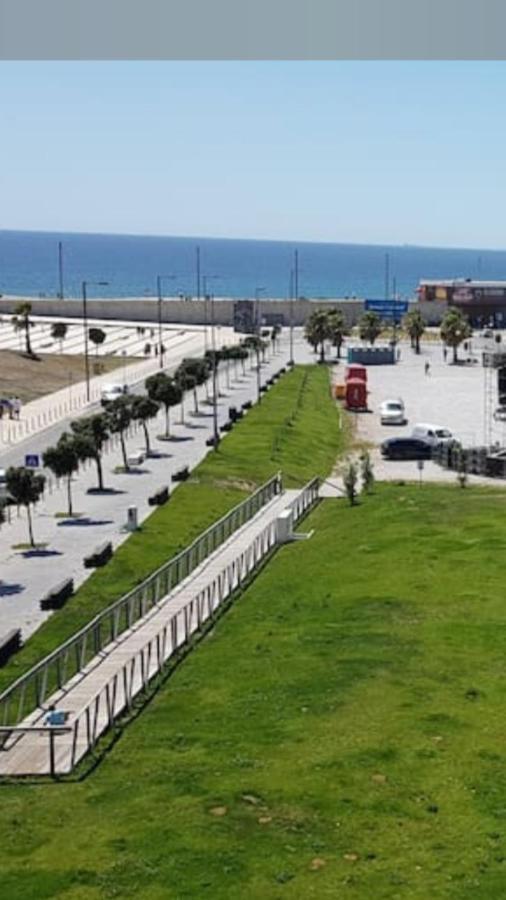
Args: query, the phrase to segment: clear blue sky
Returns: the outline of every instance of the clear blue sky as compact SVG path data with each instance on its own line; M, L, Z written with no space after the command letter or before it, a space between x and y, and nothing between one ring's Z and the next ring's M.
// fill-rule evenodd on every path
M378 243L505 248L506 242L506 62L231 62L13 63L0 63L0 166L1 228Z

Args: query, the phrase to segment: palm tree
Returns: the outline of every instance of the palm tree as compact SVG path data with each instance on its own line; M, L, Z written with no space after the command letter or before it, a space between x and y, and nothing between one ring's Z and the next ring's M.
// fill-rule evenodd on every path
M69 434L65 431L60 437L56 445L47 449L43 455L44 466L50 469L57 478L67 477L68 516L73 516L72 503L71 485L72 475L79 469L79 456L77 448L77 442L75 436Z
M325 362L325 341L332 338L331 328L329 322L329 312L322 310L315 310L309 317L305 325L305 336L309 343L314 347L316 352L319 345L320 348L320 362Z
M452 307L447 312L441 324L440 333L442 339L444 343L453 348L453 363L458 362L457 353L458 346L472 335L472 329L466 317L459 309Z
M62 352L63 346L63 342L66 336L68 329L68 325L63 322L53 322L51 326L51 337L60 341L60 352Z
M340 310L332 310L328 315L328 320L332 344L336 347L337 353L337 358L340 359L341 353L341 348L344 341L344 338L347 332L344 315Z
M417 355L420 353L420 340L424 333L425 329L425 323L420 310L416 309L407 313L403 320L403 324L410 338L411 346L415 351Z
M359 331L359 336L361 340L368 341L372 346L382 330L382 324L380 316L376 312L369 310L362 315L358 323Z
M32 304L26 300L17 304L14 310L15 314L12 318L12 325L16 331L24 331L25 333L26 351L27 355L33 357L34 355L30 341L30 335L29 331L33 324L30 320L30 316L32 311Z
M30 546L35 547L32 524L31 509L31 505L37 502L44 490L45 478L43 475L34 473L34 470L23 467L9 467L6 473L6 480L7 490L17 504L25 506L27 512Z
M159 410L159 404L148 396L144 395L134 395L130 397L132 419L136 421L140 421L144 431L146 446L146 456L150 457L150 447L149 434L147 424L148 420L155 418Z

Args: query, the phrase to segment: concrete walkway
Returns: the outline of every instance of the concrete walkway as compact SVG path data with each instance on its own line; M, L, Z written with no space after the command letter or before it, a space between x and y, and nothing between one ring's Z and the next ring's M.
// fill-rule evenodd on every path
M17 545L26 543L28 539L25 511L18 518L14 510L12 523L3 525L0 530L0 556L2 560L0 590L0 635L20 626L25 641L51 613L39 609L41 597L65 577L73 577L76 588L84 582L91 572L83 566L83 557L105 540L111 540L115 549L129 534L124 530L129 506L137 506L140 524L154 509L148 505L148 497L163 485L171 485L171 475L184 465L195 467L209 451L205 442L212 432L212 415L210 406L201 405L202 414L198 417L190 415L193 401L188 397L186 403L185 423L181 424L179 407L172 416L174 441L157 441L155 436L164 432L164 412L149 425L153 446L160 455L149 459L129 474L115 474L115 468L123 463L118 442L104 458L105 485L113 489L110 494L87 493L96 486L96 466L91 462L77 476L73 485L73 508L80 516L54 518L67 510L66 489L64 485L45 496L35 509L33 525L36 542L47 546L39 550L15 549ZM256 397L256 373L247 368L245 376L232 381L230 390L223 388L218 407L219 424L227 420L229 405L237 406ZM263 381L287 362L289 345L284 341L281 350L261 369ZM142 431L138 430L127 442L129 452L145 447ZM301 344L297 352L297 358L303 358L304 348Z
M60 390L26 404L22 409L19 422L4 417L0 421L0 448L17 446L31 436L38 435L51 425L91 411L100 400L101 390L104 384L125 383L130 386L140 382L160 369L159 357L144 358L139 354L139 358L114 371L90 379L89 401L85 382L71 383ZM202 356L209 339L203 327L164 326L163 340L166 351L164 355L164 368L172 372L185 357ZM237 343L238 337L231 328L216 328L216 344L218 348L226 344ZM125 333L127 343L123 346L127 348L131 331L135 334L138 323L123 323L115 329ZM83 343L81 338L79 344L73 343L69 346L73 353L83 353ZM82 324L72 326L82 332ZM90 363L94 363L94 351L90 355ZM128 353L139 350L136 344ZM40 348L34 343L34 350L38 352ZM57 352L55 347L50 352ZM103 352L107 349L104 343Z
M44 708L53 705L67 713L66 725L70 730L55 736L55 753L51 764L48 730L10 734L0 752L0 775L43 775L51 772L68 773L95 743L98 738L124 709L130 706L133 699L177 649L187 641L241 583L277 542L276 518L284 511L292 506L295 519L314 502L314 491L288 490L274 497L256 515L240 528L185 579L131 628L121 634L65 685L48 698ZM44 711L39 708L20 724L21 728L43 725Z

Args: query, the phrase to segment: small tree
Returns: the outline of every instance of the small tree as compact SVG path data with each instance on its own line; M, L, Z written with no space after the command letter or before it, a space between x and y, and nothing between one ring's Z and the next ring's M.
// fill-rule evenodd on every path
M329 313L324 310L315 310L309 317L305 325L305 336L309 343L315 348L315 353L320 346L320 362L325 363L325 341L332 339L332 334L329 319Z
M104 330L96 327L91 327L88 332L90 341L95 345L96 355L98 355L98 349L104 342L106 338L106 334Z
M68 325L63 322L54 322L51 326L51 337L55 340L60 340L60 353L63 349L63 342L67 334L68 329Z
M425 330L425 322L419 309L409 311L404 318L403 323L410 339L411 346L415 351L416 355L420 353L420 342Z
M9 467L6 473L6 484L8 492L18 505L26 506L27 514L29 537L31 547L35 547L32 524L31 505L37 502L44 490L45 478L42 474L37 474L31 469L23 467Z
M102 451L104 443L108 440L109 436L108 425L107 419L105 414L95 414L71 422L71 428L76 438L76 449L80 460L92 459L96 462L98 481L98 490L104 490L102 463Z
M350 506L354 506L356 502L358 474L356 465L351 460L348 464L343 476L343 482L345 490Z
M79 469L79 457L76 438L65 431L60 437L56 445L47 449L43 455L44 466L48 468L54 473L57 478L65 477L67 480L68 516L73 516L71 486L72 475Z
M146 455L149 456L151 451L150 446L149 433L147 425L148 421L156 417L159 410L159 404L148 396L144 395L130 395L131 411L131 415L132 419L141 423L144 432L146 447Z
M328 315L328 322L331 342L336 348L337 354L337 358L341 359L341 349L347 332L344 315L340 310L332 310Z
M361 477L363 486L366 493L370 493L372 490L374 485L375 479L373 468L369 452L364 450L360 456L361 472Z
M457 351L460 344L465 340L472 336L472 329L467 319L459 309L453 307L448 310L441 324L440 331L441 338L446 345L452 347L453 351L453 364L458 361Z
M382 330L382 324L380 316L376 312L369 310L364 313L361 317L358 324L359 332L360 340L367 341L372 347L380 334Z
M170 417L169 419L170 408L178 404L181 400L182 391L180 385L172 378L163 372L159 372L146 379L145 384L148 395L151 399L163 405L165 410L166 422L166 428L165 437L167 440L170 436Z
M125 433L131 423L132 417L131 402L129 396L121 396L107 404L105 415L109 432L115 434L119 434L125 471L129 472L129 465L126 450Z
M17 304L14 310L15 314L12 318L11 322L16 332L20 331L24 331L25 335L26 353L33 358L34 354L31 346L30 337L30 329L33 324L30 320L30 316L32 311L32 303L23 301Z

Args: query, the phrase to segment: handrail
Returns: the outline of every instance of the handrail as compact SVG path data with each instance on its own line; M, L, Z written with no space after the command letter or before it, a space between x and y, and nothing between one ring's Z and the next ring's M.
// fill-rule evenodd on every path
M218 607L235 591L276 543L276 522L271 520L253 539L247 547L241 550L237 557L215 575L211 584L202 589L187 602L182 609L177 610L123 665L74 715L73 726L74 731L70 766L70 770L94 747L98 739L131 704L132 700L161 670L177 649L187 643L194 633L199 632ZM294 523L318 500L320 479L315 477L305 485L298 497L289 504L294 511ZM78 752L77 745L81 721L86 728L86 746L82 752ZM138 676L137 690L132 689L136 671ZM104 704L102 726L100 722L101 703ZM182 636L177 623L181 622Z
M282 489L281 476L279 472L209 527L189 545L144 579L141 583L100 612L95 617L17 679L0 694L0 720L7 724L16 693L20 693L14 717L16 723L23 720L27 704L31 705L32 710L41 708L47 696L84 668L87 663L105 646L115 640L154 607L178 584L235 531L251 518ZM33 698L27 697L28 687L33 687ZM56 671L50 673L50 667Z

